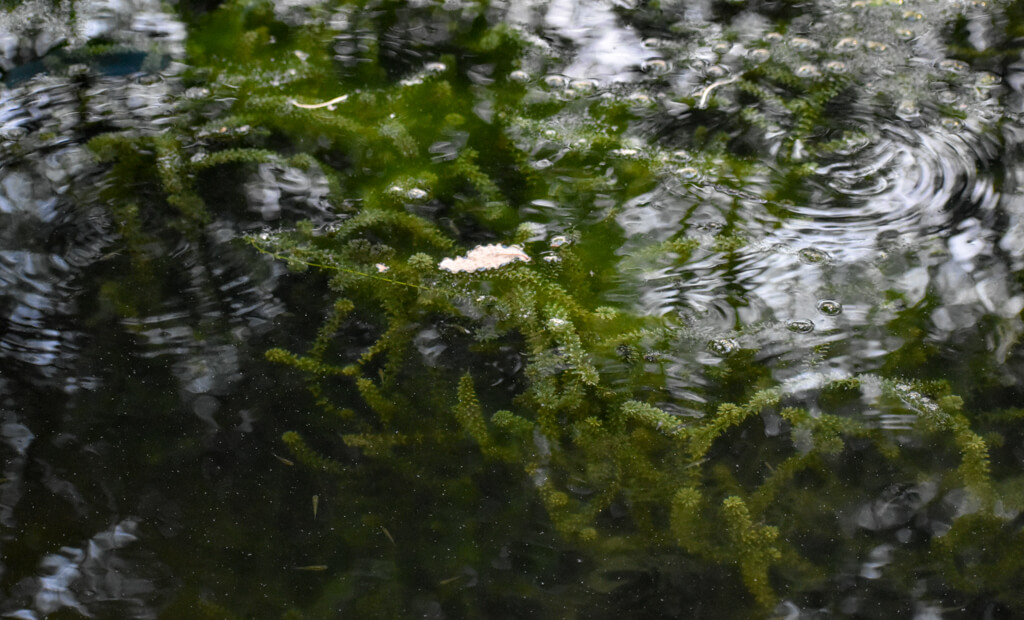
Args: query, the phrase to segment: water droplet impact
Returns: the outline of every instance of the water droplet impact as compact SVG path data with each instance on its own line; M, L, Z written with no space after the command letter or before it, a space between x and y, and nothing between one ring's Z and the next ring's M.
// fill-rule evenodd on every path
M731 339L722 338L720 339L714 339L708 342L708 350L718 356L725 356L737 350L740 347L736 341Z
M790 320L786 322L786 328L790 331L795 333L804 334L810 333L814 331L815 327L813 322L809 320Z
M816 307L819 312L827 316L836 316L842 313L843 309L841 304L837 301L831 300L820 300Z
M811 247L801 249L798 253L801 262L808 264L820 264L828 261L830 258L829 254L822 250Z

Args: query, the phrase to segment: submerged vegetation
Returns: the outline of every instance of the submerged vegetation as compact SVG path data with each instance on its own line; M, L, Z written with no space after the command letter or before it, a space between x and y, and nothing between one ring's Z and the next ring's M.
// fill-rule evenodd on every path
M234 253L288 266L286 298L319 326L306 342L266 350L274 369L308 387L274 452L294 484L314 489L319 554L287 569L303 579L303 600L274 600L271 613L284 618L367 617L735 617L825 615L876 618L954 608L969 616L1024 613L1019 577L1024 570L1024 477L1021 473L1021 291L1020 102L1000 78L1020 47L1012 2L772 2L751 10L731 2L591 4L580 10L614 23L620 56L601 55L602 42L579 34L553 3L364 1L284 2L230 0L204 13L196 4L181 64L150 50L149 64L174 67L173 121L142 126L96 115L81 138L101 165L99 192L116 228L122 273L102 284L103 307L127 322L146 314L162 286L153 249L168 230L193 249L229 233ZM442 260L498 243L530 257L475 271L441 269ZM170 609L221 617L268 614L186 588Z

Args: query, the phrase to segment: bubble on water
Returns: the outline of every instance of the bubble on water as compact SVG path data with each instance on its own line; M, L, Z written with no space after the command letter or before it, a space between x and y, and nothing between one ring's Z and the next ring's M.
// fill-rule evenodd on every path
M428 193L426 190L419 188L410 188L406 193L406 197L411 200L418 201L424 200L428 197Z
M916 118L920 115L920 109L918 105L915 101L908 99L904 99L897 104L895 112L898 117L905 120Z
M987 72L983 72L977 75L975 83L976 86L984 88L989 88L997 86L1002 82L1001 77L995 74Z
M863 0L855 0L849 4L850 8L855 11L864 11L867 7L867 3Z
M848 37L839 40L835 45L835 49L838 51L851 51L857 49L860 45L860 41L857 39L852 37Z
M842 313L843 309L839 301L825 299L827 300L820 300L817 304L817 310L821 313L827 316L836 316Z
M523 83L529 82L531 78L529 74L525 71L521 70L514 70L508 75L509 79L516 82Z
M642 92L634 92L629 95L627 99L634 104L646 106L653 104L653 101L650 96Z
M692 155L688 151L681 149L672 152L670 156L673 160L683 162L688 161L692 159Z
M812 51L818 49L819 47L818 43L813 40L801 37L794 37L788 41L789 46L798 51Z
M597 89L598 84L595 80L589 79L574 79L569 82L569 87L574 90L580 92L591 92Z
M717 43L712 46L712 51L720 56L729 53L732 48L732 44L726 41L722 41Z
M568 85L568 80L565 76L557 74L551 74L544 76L543 83L548 87L552 89L563 89Z
M953 132L957 132L963 129L964 125L963 121L959 119L947 117L940 120L940 124L945 130Z
M700 176L700 172L696 168L690 167L685 167L677 169L675 172L681 179L690 181L698 179Z
M447 65L442 62L428 62L423 66L424 71L431 73L438 73L443 72L447 69Z
M810 333L814 331L815 327L814 323L810 320L802 319L804 320L790 320L786 322L786 328L790 331L795 333L804 334Z
M868 41L865 45L868 51L875 53L883 53L888 50L888 46L884 43L876 41Z
M969 65L965 62L954 59L944 59L938 63L938 67L940 70L956 74L961 74L966 73L969 69Z
M550 240L549 244L551 248L557 248L569 244L569 238L563 235L559 235L554 237Z
M897 37L904 41L909 41L915 38L918 35L913 30L902 28L896 30Z
M846 64L840 61L834 61L830 61L825 64L825 68L829 73L840 75L844 74L848 72L848 68Z
M769 60L771 54L769 50L764 48L756 48L749 51L747 55L748 59L754 62L760 63Z
M820 70L815 66L810 64L802 65L796 69L795 73L798 77L805 78L810 78L819 77L821 74Z
M939 102L946 105L950 105L954 103L959 99L956 93L950 90L942 90L937 93L936 97Z
M739 345L735 340L726 338L720 338L709 341L707 347L709 351L718 356L726 356L739 349Z
M914 22L920 21L924 19L924 15L919 12L911 10L903 11L902 17L905 21Z
M830 258L829 254L826 252L817 248L811 247L807 247L798 251L798 254L801 261L806 264L819 264L827 262Z
M777 32L771 32L764 35L764 41L771 43L776 43L781 42L784 38L782 34Z
M654 75L663 75L669 72L671 67L664 59L658 58L650 58L643 61L640 66L641 71Z

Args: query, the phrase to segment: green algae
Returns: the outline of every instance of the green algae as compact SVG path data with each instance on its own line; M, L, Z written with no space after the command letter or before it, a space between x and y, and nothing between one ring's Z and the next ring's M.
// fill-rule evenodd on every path
M606 604L610 614L636 605L665 614L714 608L716 617L764 616L781 604L837 609L843 573L904 527L914 542L896 550L886 579L905 605L922 580L925 600L966 607L991 599L1017 612L1022 604L1010 576L1019 564L1019 529L1012 517L1024 506L1020 479L1002 438L1019 434L1018 413L995 406L985 417L971 412L943 379L924 327L936 301L927 298L892 311L900 293L875 292L868 302L882 329L905 341L873 369L835 378L823 372L810 390L780 382L757 354L777 325L742 325L724 339L684 311L645 312L630 303L637 272L667 270L683 281L710 254L740 280L743 252L770 235L742 224L751 216L800 220L794 206L819 196L819 170L859 147L871 125L837 115L836 110L890 110L913 98L914 116L931 128L971 110L916 102L939 81L955 92L972 90L958 64L886 73L866 88L860 81L876 63L899 64L904 5L863 2L815 37L863 37L839 50L776 31L747 43L769 54L741 61L736 76L681 95L649 83L612 85L600 96L581 84L522 83L513 72L555 64L526 32L492 19L488 3L337 3L280 14L271 3L237 1L201 17L189 44L190 80L209 92L180 102L181 119L166 134L104 133L89 142L111 179L105 190L130 253L143 254L147 241L138 198L120 190L144 175L159 179L161 193L147 201L145 215L196 239L213 217L246 210L238 194L262 165L324 176L330 206L289 215L279 228L253 232L238 243L284 263L318 295L322 324L306 350L270 349L265 359L301 373L309 393L307 422L280 438L300 473L318 481L337 505L321 543L331 560L313 592L288 617L401 616L437 605L449 617L560 616ZM704 201L722 206L723 220L705 233L679 222L664 224L667 235L640 243L628 232L630 207L644 207L659 197L678 196L695 212ZM438 262L483 242L519 243L535 260L472 273L447 273ZM716 34L694 30L672 7L622 10L637 30L671 22L677 58ZM943 532L913 525L961 494L966 498ZM680 367L698 396L684 409L670 390ZM678 350L714 353L714 362L671 366ZM141 312L113 285L106 294L122 316ZM903 417L906 426L888 430L858 410ZM798 17L787 15L778 28L799 31ZM131 281L152 282L142 260ZM977 399L968 382L956 381L968 403ZM831 269L827 253L803 262ZM942 28L958 15L928 14ZM903 513L890 519L880 496ZM439 354L423 353L434 340L445 345ZM617 574L617 587L598 581Z

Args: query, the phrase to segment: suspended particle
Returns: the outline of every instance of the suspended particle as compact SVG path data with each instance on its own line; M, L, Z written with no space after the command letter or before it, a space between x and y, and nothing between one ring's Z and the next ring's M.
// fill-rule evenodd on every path
M786 322L786 328L790 331L795 333L804 334L810 333L814 331L815 327L814 323L812 321L804 319L805 320L790 320Z
M813 247L809 247L798 250L798 255L801 261L806 264L819 264L827 262L830 258L829 254L822 250Z
M822 300L817 303L817 310L821 313L827 316L837 316L842 313L843 309L840 302L832 300Z
M723 357L728 355L739 349L739 345L735 340L726 338L709 340L707 347L710 352L716 355Z

